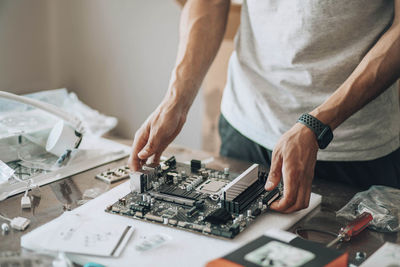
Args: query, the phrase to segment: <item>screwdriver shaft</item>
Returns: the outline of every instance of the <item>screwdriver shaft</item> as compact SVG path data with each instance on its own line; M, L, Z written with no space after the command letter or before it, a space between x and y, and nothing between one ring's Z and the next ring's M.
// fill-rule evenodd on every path
M341 234L340 236L339 234L336 238L329 243L328 243L326 247L329 247L327 248L331 247L339 242L342 238Z

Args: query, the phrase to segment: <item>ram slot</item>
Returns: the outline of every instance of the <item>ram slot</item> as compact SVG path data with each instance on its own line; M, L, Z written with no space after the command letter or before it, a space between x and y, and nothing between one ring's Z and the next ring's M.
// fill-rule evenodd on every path
M223 190L223 196L224 200L228 201L232 201L234 199L247 189L251 185L256 181L258 180L258 170L259 166L258 164L254 164L227 185L225 187Z

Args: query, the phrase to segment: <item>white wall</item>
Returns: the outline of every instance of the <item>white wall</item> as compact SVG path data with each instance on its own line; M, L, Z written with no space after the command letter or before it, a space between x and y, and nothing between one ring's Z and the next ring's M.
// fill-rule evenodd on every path
M10 0L2 0L0 3L0 90L8 90L17 93L25 93L42 89L43 88L52 88L54 84L51 78L52 74L51 65L51 52L49 39L49 32L48 1L44 0L32 1Z
M14 88L16 92L26 92L20 88L48 89L59 87L66 87L76 92L84 102L104 113L118 117L120 121L115 133L124 137L131 138L135 131L158 104L162 98L167 87L170 73L174 63L178 38L178 27L180 8L173 0L154 0L150 1L130 0L109 1L105 0L61 0L35 1L5 1L13 6L12 10L0 8L0 23L4 21L13 21L16 25L7 30L15 33L7 34L0 31L0 44L7 38L8 46L0 49L0 55L4 54L11 58L19 56L16 66L11 72L17 78L23 61L18 54L19 50L13 48L19 40L9 39L9 35L19 35L13 31L29 24L31 34L24 35L24 49L38 65L25 67L24 72L28 78L34 75L37 79L10 79L3 77L8 83L7 88ZM201 99L198 97L189 115L186 126L176 140L177 143L196 148L201 148ZM26 21L19 23L17 17L23 17ZM7 68L0 60L0 69ZM36 42L34 46L30 46L31 40Z

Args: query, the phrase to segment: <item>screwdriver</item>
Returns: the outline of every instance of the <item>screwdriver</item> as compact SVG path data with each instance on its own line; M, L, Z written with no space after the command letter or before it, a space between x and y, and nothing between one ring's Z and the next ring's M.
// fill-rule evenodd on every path
M355 219L340 229L338 236L325 247L331 247L339 242L349 241L352 237L358 234L368 226L369 224L373 219L372 215L368 212L364 212Z

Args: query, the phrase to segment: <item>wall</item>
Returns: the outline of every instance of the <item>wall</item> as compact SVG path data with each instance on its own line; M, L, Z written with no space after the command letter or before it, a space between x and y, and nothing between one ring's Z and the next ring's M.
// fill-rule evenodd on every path
M14 32L29 25L29 35L23 37L24 51L32 56L31 61L38 64L27 66L23 73L27 78L22 80L6 78L8 87L19 93L26 92L28 88L39 89L47 89L61 87L66 87L76 92L84 102L106 114L117 116L120 122L114 133L123 137L131 138L135 131L160 102L167 88L170 73L174 63L178 38L178 27L180 8L173 0L155 0L151 1L129 0L110 1L104 0L71 0L67 1L57 0L40 1L33 4L29 1L16 0L19 4L9 1L13 7L13 11L1 9L0 22L6 18L15 22L15 26L6 30L14 33L5 34L0 31L0 44L6 37L9 43L8 47L2 48L0 53L15 57L20 51L13 48L19 42L10 36L19 35ZM201 122L202 106L201 99L199 96L189 114L187 123L175 142L194 148L201 148ZM14 63L17 67L9 71L16 77L20 77L20 68L24 63L22 59ZM17 17L25 17L19 24ZM7 67L0 62L1 68ZM35 12L30 15L32 8ZM36 81L31 76L37 77Z
M11 91L17 93L25 93L39 90L43 88L52 88L55 84L52 79L51 56L51 51L49 37L49 31L48 0L31 1L9 0L2 0L0 3L0 90Z

